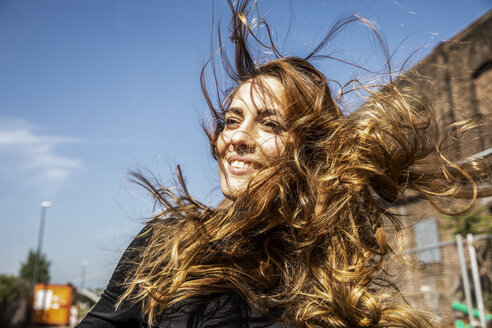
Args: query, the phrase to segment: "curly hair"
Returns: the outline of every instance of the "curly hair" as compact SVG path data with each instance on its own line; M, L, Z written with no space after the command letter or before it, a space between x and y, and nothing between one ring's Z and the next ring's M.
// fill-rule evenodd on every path
M212 128L207 130L212 154L216 158L216 142L224 127L224 114L235 91L243 83L269 76L279 80L284 88L284 99L288 130L294 141L279 158L267 164L239 197L226 206L210 207L198 202L189 194L178 167L179 189L177 193L155 183L134 172L135 181L151 192L161 209L141 235L147 240L131 260L133 269L125 281L126 291L120 300L140 301L151 326L167 307L189 297L221 291L238 293L266 315L297 327L432 327L429 317L407 305L387 278L385 264L390 256L399 256L388 240L390 234L401 229L400 221L384 204L398 199L405 189L416 190L429 198L440 196L464 197L473 200L482 195L473 179L474 171L464 169L448 161L440 151L440 136L432 111L410 81L403 76L382 86L359 86L371 95L359 110L345 116L333 98L326 76L310 63L331 36L350 22L364 20L356 16L339 23L311 54L305 58L281 56L273 44L261 46L273 50L278 58L258 65L250 52L248 37L256 37L247 21L251 4L247 1L229 2L232 12L230 39L235 47L235 68L230 63L221 44L219 52L225 70L236 86L214 105L209 95L204 72L201 77L203 91L214 120ZM263 92L272 92L257 82L254 87Z

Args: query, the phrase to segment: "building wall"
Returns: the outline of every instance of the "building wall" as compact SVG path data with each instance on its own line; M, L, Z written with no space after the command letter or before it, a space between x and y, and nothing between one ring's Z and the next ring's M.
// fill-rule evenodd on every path
M456 156L463 158L484 149L492 147L492 133L489 133L492 121L489 117L492 113L492 10L483 16L449 41L442 42L431 54L411 70L420 85L425 96L432 103L442 127L461 120L470 119L479 126L470 134L457 136L462 138L466 144L456 149ZM479 142L469 142L475 139Z
M434 263L425 263L419 258L418 253L406 254L409 264L408 268L403 270L397 280L398 286L408 301L413 307L430 312L439 320L443 327L454 327L455 314L450 305L456 301L464 302L462 286L460 263L456 245L450 245L440 248L440 260ZM411 250L417 247L415 233L415 226L424 219L435 218L439 229L438 242L444 242L456 240L453 232L448 228L449 222L426 201L420 201L399 208L399 213L405 215L409 219L406 223L407 228L403 238L405 249ZM466 261L469 263L468 255L465 250Z
M410 70L409 74L418 85L435 110L439 125L443 129L453 123L469 119L476 127L464 133L452 128L449 134L460 142L448 142L447 156L456 161L462 160L469 156L492 147L492 12L491 10L450 40L442 43L426 58ZM409 302L415 307L434 313L444 327L452 327L455 315L451 308L452 301L463 301L460 266L456 245L452 245L441 248L441 262L425 264L420 263L417 254L408 255L415 266L414 270L405 270L398 274L396 281ZM435 218L439 229L439 242L449 241L455 238L447 220L426 202L422 200L395 209L398 213L408 216L406 222L407 228L403 240L407 249L415 248L415 225L427 218ZM487 165L490 165L492 156L489 156Z

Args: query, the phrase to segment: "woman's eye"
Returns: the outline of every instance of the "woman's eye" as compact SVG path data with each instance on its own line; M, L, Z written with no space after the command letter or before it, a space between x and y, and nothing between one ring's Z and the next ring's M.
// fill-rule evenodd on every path
M268 120L264 122L263 125L271 129L276 132L279 132L284 130L283 126L279 123L275 121Z
M235 118L229 117L231 118L226 118L225 121L225 127L230 127L235 125L240 124L239 120Z

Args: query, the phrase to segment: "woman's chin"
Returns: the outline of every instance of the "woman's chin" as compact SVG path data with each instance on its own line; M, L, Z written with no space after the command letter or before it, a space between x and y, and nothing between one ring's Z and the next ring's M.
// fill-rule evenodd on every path
M227 176L221 173L220 175L221 191L225 197L231 200L236 200L239 196L245 192L249 183L252 178L252 175L237 175L227 174Z
M233 201L237 199L245 190L245 187L239 187L235 188L230 186L224 186L226 187L222 187L222 192L224 196L228 199Z

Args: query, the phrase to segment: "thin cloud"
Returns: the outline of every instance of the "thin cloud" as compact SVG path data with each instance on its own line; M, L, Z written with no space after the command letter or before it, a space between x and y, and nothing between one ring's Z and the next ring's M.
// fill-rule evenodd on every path
M16 179L18 184L22 184L40 187L43 195L51 196L60 190L73 173L85 169L81 160L67 157L60 154L59 147L63 145L77 143L84 140L61 136L50 136L38 134L33 126L26 122L21 120L8 120L0 119L0 157L3 159L0 162L0 178L5 180Z

